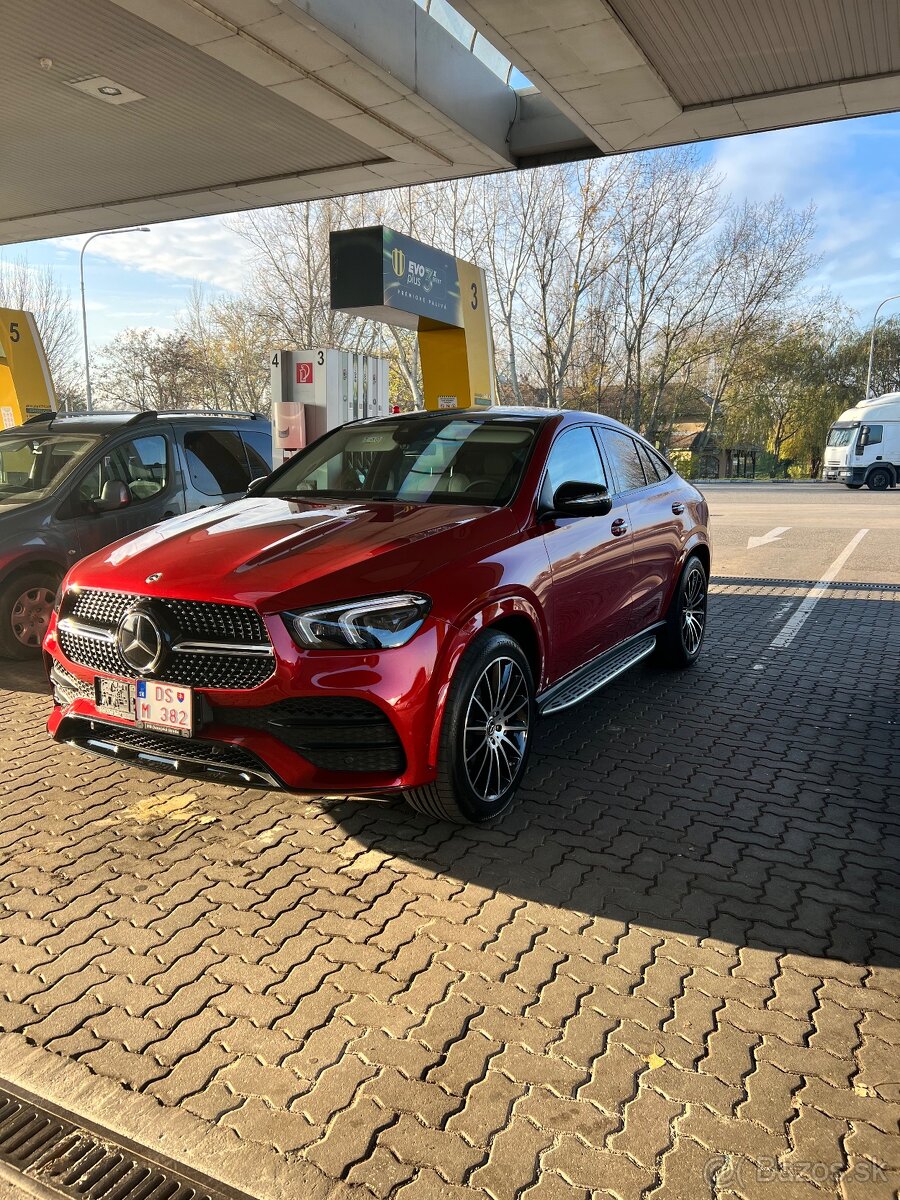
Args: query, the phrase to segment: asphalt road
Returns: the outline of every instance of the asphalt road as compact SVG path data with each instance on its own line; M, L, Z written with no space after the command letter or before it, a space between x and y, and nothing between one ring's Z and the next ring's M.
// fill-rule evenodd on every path
M840 581L875 583L900 583L900 488L886 492L852 491L840 485L806 483L701 484L710 506L710 523L713 548L713 572L714 576L818 581L862 529L867 531L854 547L835 577ZM748 540L772 533L781 530L770 542L748 547Z

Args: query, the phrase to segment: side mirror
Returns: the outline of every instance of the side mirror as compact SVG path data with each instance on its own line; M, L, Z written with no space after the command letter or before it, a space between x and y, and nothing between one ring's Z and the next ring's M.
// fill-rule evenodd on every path
M857 453L861 453L864 448L869 444L869 439L870 431L868 426L863 426L860 431L857 442Z
M248 497L258 493L268 480L268 476L259 476L250 482L245 492L245 496Z
M553 497L553 513L547 515L580 517L593 516L604 516L612 510L612 501L605 486L594 483L571 481L560 485Z
M114 511L126 507L131 501L131 495L125 483L120 480L108 480L103 486L100 498L94 502L94 512L105 512Z

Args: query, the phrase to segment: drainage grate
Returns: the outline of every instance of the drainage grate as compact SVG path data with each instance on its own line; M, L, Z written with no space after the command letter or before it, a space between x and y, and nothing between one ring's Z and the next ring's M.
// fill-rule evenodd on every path
M20 1174L22 1186L32 1181L51 1193L76 1200L249 1200L244 1195L174 1164L164 1156L139 1147L104 1130L99 1129L0 1080L0 1172L9 1175L9 1167Z
M815 587L833 590L850 590L873 591L900 592L900 584L872 582L830 581L795 579L780 579L761 577L734 577L711 575L710 584L734 586L760 586L765 585L781 587L808 588Z

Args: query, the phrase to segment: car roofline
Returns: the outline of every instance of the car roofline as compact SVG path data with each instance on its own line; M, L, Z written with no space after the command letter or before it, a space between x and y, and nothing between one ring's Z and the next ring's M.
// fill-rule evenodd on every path
M42 431L67 432L114 432L140 424L152 425L158 421L172 420L179 425L198 421L207 424L209 419L230 418L237 424L243 422L266 422L267 418L256 412L251 413L234 410L180 410L164 411L150 410L138 412L115 410L100 410L102 411L65 413L53 412L40 413L28 418L21 426L12 427L37 432L40 426Z

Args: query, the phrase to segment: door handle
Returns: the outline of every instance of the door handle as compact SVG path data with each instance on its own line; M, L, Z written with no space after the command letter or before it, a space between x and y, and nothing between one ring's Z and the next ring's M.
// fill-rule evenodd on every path
M676 502L672 504L672 512L677 515L684 513L685 506L682 502Z
M623 518L618 518L612 522L611 531L614 536L622 536L628 532L628 526Z

